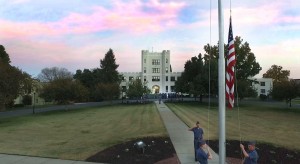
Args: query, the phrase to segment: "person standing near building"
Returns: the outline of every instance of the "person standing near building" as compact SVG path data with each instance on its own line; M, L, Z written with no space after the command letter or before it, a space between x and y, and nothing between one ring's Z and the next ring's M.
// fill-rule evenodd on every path
M212 156L209 150L207 145L206 144L204 140L202 140L199 145L199 147L196 152L196 156L199 163L202 164L208 164L208 159L212 159Z
M195 157L195 161L197 161L197 156L196 152L199 147L200 142L203 140L203 136L204 132L202 128L201 129L200 124L198 120L196 123L196 126L192 128L187 129L190 131L193 131L194 135L194 147Z
M255 149L255 143L254 141L250 141L248 144L248 150L249 150L247 153L244 147L244 145L240 144L240 147L242 151L245 158L244 159L243 164L257 164L258 156L258 154L256 150Z

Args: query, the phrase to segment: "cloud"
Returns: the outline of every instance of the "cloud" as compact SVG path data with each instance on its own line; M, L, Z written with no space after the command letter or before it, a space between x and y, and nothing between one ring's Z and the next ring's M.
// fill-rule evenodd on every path
M128 2L114 1L112 8L105 8L101 6L97 6L91 7L92 11L91 13L79 13L73 12L57 21L45 23L37 21L23 22L15 22L7 20L0 20L1 25L0 30L0 35L10 38L11 37L27 37L43 35L50 36L57 36L69 34L84 34L96 32L100 32L110 30L134 33L157 32L162 31L175 26L177 23L177 18L179 11L186 5L182 2L168 2L164 3L157 0L152 0L146 3L142 3L141 1ZM145 8L149 8L149 10L144 11Z
M299 64L300 60L299 51L300 53L300 46L299 48L298 44L300 41L300 39L290 39L292 40L287 40L274 44L259 46L253 46L253 51L256 57L257 62L261 64L262 70L258 76L262 77L262 74L266 72L270 67L271 69L271 65L279 65L283 67L283 69L292 71L291 72L291 76L289 77L295 78L299 78L299 74L300 66Z

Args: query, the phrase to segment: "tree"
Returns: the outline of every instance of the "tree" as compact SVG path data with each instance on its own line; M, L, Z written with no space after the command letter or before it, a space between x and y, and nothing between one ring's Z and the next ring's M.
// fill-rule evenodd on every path
M43 98L47 101L55 101L59 103L60 104L67 104L71 102L72 101L85 101L88 92L86 88L78 81L75 81L71 78L60 78L53 80L50 82L44 84L43 88L42 88L39 96Z
M89 96L90 100L98 101L101 99L107 99L108 97L112 98L114 97L118 97L120 93L121 92L119 87L118 87L118 91L110 92L108 92L106 88L103 88L103 86L108 86L114 89L117 89L115 86L119 86L119 85L121 81L121 77L118 72L117 69L119 65L116 64L116 60L113 52L112 49L108 49L110 50L106 53L104 58L100 60L100 67L102 68L86 69L82 70L84 71L78 70L77 70L75 76L74 74L74 78L80 81L84 86L88 88L89 92ZM104 95L102 94L106 93L110 94L113 93L116 95Z
M5 110L7 106L14 103L14 99L18 98L17 97L17 96L26 94L26 93L29 89L30 85L27 83L30 83L31 79L30 75L16 67L10 65L10 60L9 56L6 52L4 46L0 45L0 110Z
M263 77L266 78L272 78L274 83L283 82L283 81L287 81L289 76L290 76L290 71L288 70L282 70L282 66L274 65L272 65L270 69L268 69L266 73L263 74Z
M210 45L208 44L204 46L204 56L200 53L197 57L193 57L185 63L184 71L181 76L175 84L175 88L176 92L186 92L197 95L200 95L200 100L202 95L207 94L211 94L216 95L218 91L218 50L218 45ZM261 68L259 64L256 60L255 55L251 51L249 44L247 42L243 43L242 37L236 37L235 39L236 65L236 82L242 84L240 89L238 89L238 94L244 97L254 96L256 92L255 91L251 84L252 81L248 78L254 76L260 72ZM226 48L229 45L225 45Z
M203 76L207 75L204 71L203 60L201 52L197 57L195 56L190 59L192 60L188 60L185 64L184 68L185 68L183 73L182 74L181 78L178 79L178 82L175 82L175 89L178 93L179 90L181 93L186 93L193 94L195 98L196 97L199 95L200 95L200 102L201 100L201 95L202 95L206 92L204 80Z
M17 97L19 95L21 86L20 87L21 82L23 79L22 71L15 67L8 65L10 64L5 64L2 62L0 62L0 76L1 74L0 83L0 110L5 110L5 108L7 105L12 103Z
M10 64L11 60L10 62L10 57L9 56L5 50L4 46L2 45L0 45L0 61L1 61L6 64Z
M100 62L100 67L103 71L102 70L103 76L102 82L107 83L119 83L121 79L117 70L117 68L120 66L116 64L116 61L115 56L112 49L109 49L109 50L105 55L104 59L101 59Z
M98 83L95 88L96 94L96 98L98 98L98 101L103 99L106 100L110 100L110 101L116 98L120 95L120 86L116 83Z
M146 94L150 93L150 89L146 87L146 82L142 83L143 82L139 79L135 79L135 80L130 81L128 87L128 89L126 91L126 95L130 98L135 98L139 99L140 98L145 94Z
M259 73L262 68L260 66L258 62L256 62L256 58L254 54L254 53L251 52L251 49L248 42L243 43L243 39L240 38L242 37L236 36L234 41L236 57L236 77L237 79L246 80L250 77L253 77ZM225 46L228 47L228 46L229 45Z
M42 82L50 82L54 80L65 78L72 78L73 76L71 72L70 72L65 68L51 67L53 68L46 68L42 69L41 73L38 75L38 79Z
M291 105L292 100L298 96L299 96L300 84L299 84L294 80L289 80L291 81L286 80L282 80L282 81L277 82L273 84L273 88L271 92L273 99L278 100L286 100L287 104L288 102L291 108L292 103Z

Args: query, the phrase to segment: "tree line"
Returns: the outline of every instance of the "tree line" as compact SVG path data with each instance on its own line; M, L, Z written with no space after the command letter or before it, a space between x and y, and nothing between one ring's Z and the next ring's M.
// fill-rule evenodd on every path
M204 46L204 53L193 57L185 63L184 70L182 74L175 83L175 91L181 93L188 93L195 97L198 97L201 102L203 96L216 96L218 92L218 45L210 45L208 44ZM260 64L256 60L256 58L250 47L249 42L243 42L242 37L236 36L234 42L236 56L235 77L235 96L241 99L248 97L258 97L255 87L254 89L252 83L258 83L253 77L258 74L261 70ZM280 66L274 64L269 68L267 72L263 74L263 78L273 78L273 85L270 92L265 95L259 95L263 101L269 98L280 101L284 100L291 105L292 100L300 95L300 82L289 78L290 74L290 70L285 70ZM224 44L225 54L228 52L228 45Z
M67 70L68 69L55 67L42 69L37 78L33 78L27 73L16 67L11 65L10 57L5 50L4 46L0 45L0 110L4 110L8 107L13 106L15 100L19 95L23 96L23 104L30 105L32 101L32 92L36 93L46 101L50 101L62 104L73 102L112 100L120 97L120 94L124 92L129 97L140 97L145 94L150 92L149 88L145 87L147 84L139 79L131 80L124 89L119 86L123 78L116 69L120 66L116 63L116 59L112 49L108 50L103 59L100 59L99 68L85 69L81 70L77 69L75 75ZM175 91L182 93L189 93L200 99L204 96L218 95L218 45L210 45L208 44L204 46L204 53L193 57L185 63L184 70L182 74L175 83ZM236 80L237 90L235 95L239 95L240 100L246 97L256 97L257 93L251 84L256 82L252 78L262 70L255 56L250 47L248 42L243 42L242 37L235 37L236 67ZM274 65L262 76L265 78L273 78L273 87L269 95L276 100L285 100L291 104L292 99L300 95L300 84L295 80L289 79L290 72L287 70L283 70L281 66ZM227 45L224 45L225 49L225 53L227 53Z

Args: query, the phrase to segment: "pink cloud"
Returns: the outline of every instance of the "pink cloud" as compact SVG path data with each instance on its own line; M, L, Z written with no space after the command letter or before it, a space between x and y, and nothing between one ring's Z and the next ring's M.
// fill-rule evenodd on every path
M177 16L179 12L185 5L183 2L178 3L174 2L163 3L157 0L153 0L145 4L138 1L127 3L116 1L112 9L107 9L101 6L92 7L93 11L91 14L71 13L67 16L56 22L43 23L39 22L14 22L0 19L1 26L0 27L0 35L8 38L38 36L58 36L66 34L83 34L95 32L99 32L109 30L122 31L134 33L149 32L156 32L164 30L170 27L174 27L177 23ZM150 12L144 11L144 6L152 9L157 12Z
M292 71L290 77L293 78L300 78L300 65L298 64L300 61L300 55L299 57L300 47L299 48L298 44L300 41L299 39L295 39L293 40L287 40L280 42L276 44L267 45L263 45L253 46L252 50L256 57L257 62L259 62L262 68L262 70L259 75L259 77L262 77L262 74L266 72L273 64L279 65L283 67L283 69Z

